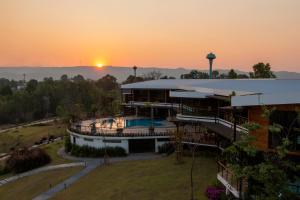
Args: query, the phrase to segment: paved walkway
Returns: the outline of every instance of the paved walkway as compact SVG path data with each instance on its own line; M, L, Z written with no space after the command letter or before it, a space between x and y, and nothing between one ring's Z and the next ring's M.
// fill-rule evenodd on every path
M47 171L52 170L80 166L85 166L85 168L52 188L34 198L34 200L46 200L52 197L57 193L65 189L82 177L104 163L104 158L83 158L71 156L65 153L64 148L60 148L57 153L62 157L69 160L76 161L71 163L55 165L43 167L26 172L4 179L0 181L0 187L10 182L12 182L21 178ZM110 163L125 161L144 160L158 159L163 156L151 153L140 153L138 154L131 154L127 157L123 157L109 158L108 161Z
M39 173L51 170L66 168L80 166L84 166L87 164L84 162L74 162L76 163L71 163L55 165L38 168L33 170L16 175L5 179L0 180L0 187L8 183L19 179L25 177L33 175Z
M64 181L45 192L39 195L32 200L45 200L49 199L55 195L57 193L65 189L82 177L104 163L104 159L102 158L83 158L71 156L65 153L64 148L60 148L57 154L66 159L67 159L75 161L82 161L79 163L83 163L87 166L85 168L76 174L75 174ZM158 159L162 157L163 156L151 153L143 153L139 154L131 154L127 157L123 157L109 158L109 163L112 163L124 161L145 160Z
M55 195L57 193L65 189L73 183L75 182L82 177L90 172L98 166L102 164L103 163L96 162L92 162L94 163L89 163L86 168L85 168L78 173L70 177L64 181L55 186L47 191L39 195L32 200L44 200L49 199Z
M7 132L5 131L13 130L24 127L35 125L49 123L55 121L53 120L58 120L58 118L49 118L51 119L46 119L34 121L29 123L22 124L11 127L10 128L0 129L0 133Z

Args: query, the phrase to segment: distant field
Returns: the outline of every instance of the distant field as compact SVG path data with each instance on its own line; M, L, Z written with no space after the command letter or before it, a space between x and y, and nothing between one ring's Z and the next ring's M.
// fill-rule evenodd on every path
M10 152L8 151L12 148L18 148L26 146L30 146L34 145L34 143L41 140L41 138L46 137L46 139L49 135L58 136L64 135L66 132L66 126L62 124L55 125L54 123L48 123L50 124L37 125L26 127L24 127L0 133L0 153Z
M54 186L59 183L66 179L72 175L78 172L83 168L80 167L71 167L73 168L62 169L45 172L40 173L32 176L22 178L14 182L12 182L0 187L0 199L6 200L13 199L22 200L26 200L31 199L40 194L46 191L50 188L50 183L53 187Z
M117 199L122 200L185 200L190 198L190 174L191 158L185 158L185 163L179 165L175 164L173 155L170 157L157 160L141 161L132 161L117 163L110 166L100 167L90 173L71 186L67 190L60 193L53 199L59 200L63 199L82 200L82 199L89 200L113 200ZM195 183L195 193L197 200L206 199L204 192L207 186L211 184L216 178L217 169L215 160L211 158L205 158L201 157L197 158L194 177Z

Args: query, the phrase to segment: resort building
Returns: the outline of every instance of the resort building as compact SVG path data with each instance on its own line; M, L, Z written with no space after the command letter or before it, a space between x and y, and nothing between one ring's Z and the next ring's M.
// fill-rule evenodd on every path
M159 146L174 140L174 135L180 131L183 135L182 143L200 145L215 148L222 150L238 139L242 133L250 134L256 137L254 144L262 151L270 151L278 145L279 140L278 135L271 134L267 128L268 124L276 123L286 126L297 116L297 111L300 106L300 80L260 79L200 79L163 79L121 85L123 112L121 117L85 121L73 125L69 130L71 135L72 143L96 147L115 146L123 147L127 153L138 152L158 152ZM237 198L242 194L244 185L240 183L233 183L232 174L220 163L217 179L226 187L227 191ZM300 135L296 133L290 134L292 143L290 151L290 155L295 157L300 156ZM269 120L262 117L263 107L276 108ZM254 122L259 124L263 127L254 131L250 131L242 125L249 122ZM300 128L300 123L293 123L294 127Z
M177 131L179 126L183 131L183 143L193 143L197 145L209 146L218 148L222 150L240 137L242 133L250 134L256 137L254 144L259 149L263 151L272 151L279 143L279 136L271 133L268 129L269 124L277 123L285 127L289 126L297 116L297 112L300 107L300 80L258 79L252 79L232 80L226 79L204 80L158 80L122 85L123 102L125 115L148 116L152 113L155 118L163 118L176 123ZM239 198L247 184L233 181L233 174L220 162L217 178L234 197ZM289 135L291 143L290 156L300 158L300 136L298 132L294 132ZM254 131L250 131L242 125L250 122L259 124L262 127ZM264 108L276 108L269 120L262 116ZM296 122L292 127L300 128L300 123ZM295 186L298 191L300 186ZM207 130L203 132L203 127Z

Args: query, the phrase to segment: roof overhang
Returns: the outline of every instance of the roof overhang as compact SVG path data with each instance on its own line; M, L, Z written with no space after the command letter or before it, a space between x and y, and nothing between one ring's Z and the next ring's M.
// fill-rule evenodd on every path
M197 92L191 91L170 91L170 97L183 98L207 98L207 94L208 95L210 94Z
M271 105L290 104L299 104L300 100L300 93L281 93L277 94L261 94L242 96L232 96L231 101L231 106L254 106Z

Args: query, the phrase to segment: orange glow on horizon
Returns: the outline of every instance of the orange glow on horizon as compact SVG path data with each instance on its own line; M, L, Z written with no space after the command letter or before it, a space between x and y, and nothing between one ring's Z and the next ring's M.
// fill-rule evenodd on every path
M260 62L270 62L273 71L300 71L300 23L299 0L226 0L221 1L201 0L151 0L112 0L108 1L100 0L71 0L61 1L45 0L41 1L33 0L1 0L0 13L0 22L1 26L0 37L0 66L94 66L98 68L105 66L121 66L157 67L174 68L181 67L189 69L208 69L208 62L205 56L210 52L216 53L217 58L214 62L214 69L237 69L245 71L251 71L254 64Z
M98 63L97 62L96 67L101 68L104 66L102 63Z

